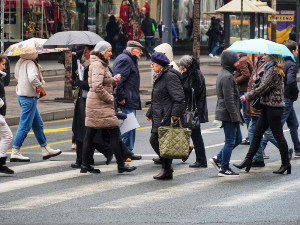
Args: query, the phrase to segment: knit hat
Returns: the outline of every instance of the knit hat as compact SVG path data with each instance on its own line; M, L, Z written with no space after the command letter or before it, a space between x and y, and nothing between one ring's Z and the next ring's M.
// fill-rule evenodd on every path
M93 51L97 52L104 53L107 49L112 47L111 44L105 41L101 41L97 43Z
M164 67L169 64L170 64L170 62L167 56L163 53L159 52L156 52L152 54L151 57L151 61L160 65Z

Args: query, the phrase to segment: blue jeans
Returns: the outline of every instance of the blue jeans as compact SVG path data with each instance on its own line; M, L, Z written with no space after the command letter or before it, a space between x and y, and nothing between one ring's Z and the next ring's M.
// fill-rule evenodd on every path
M119 47L121 47L121 53L123 53L123 49L124 51L126 46L118 45L116 45L116 53L115 51L116 55L116 58L119 54Z
M212 41L212 50L211 55L212 53L214 57L216 54L216 52L219 48L219 42L217 41Z
M300 147L298 135L298 130L299 124L293 105L293 101L289 99L285 98L282 100L285 102L285 106L283 109L283 114L281 118L282 127L285 123L286 122L289 129L290 129L290 133L294 146L295 153L296 152L300 152ZM264 137L262 141L263 141L261 145L262 149L265 149L267 145L268 140ZM276 142L276 147L278 146ZM273 134L271 134L273 138Z
M208 43L209 53L213 52L212 51L213 47L213 42L210 37Z
M13 146L15 148L20 148L22 145L27 135L31 128L33 128L32 129L37 140L40 146L44 146L48 144L47 143L45 135L43 129L43 122L41 117L37 108L37 98L31 97L26 97L18 96L18 102L21 108L21 112L19 125L15 138Z
M251 116L248 116L246 113L246 101L244 101L240 100L243 112L243 117L247 126L248 129L251 120ZM239 97L243 96L246 92L247 93L246 91L242 91L240 92L239 93Z
M199 129L193 129L191 135L191 139L192 139L195 150L196 157L196 161L200 163L206 164L207 162L206 156L204 143L203 140L201 133L201 128Z
M263 145L264 147L264 141L263 139L266 138L266 140L268 140L272 143L278 148L277 142L273 136L272 132L270 128L269 128L265 131L264 136L265 137L261 140L260 145L257 152L253 158L254 160L259 161L264 161L263 154L263 149L264 151ZM251 121L249 125L248 132L250 145L252 142L253 136L255 127L259 117L251 117Z
M123 141L128 149L132 151L134 148L135 139L136 135L136 129L129 131L125 133L122 135L121 136L123 140ZM123 107L125 106L120 106L120 108L122 111L122 113L128 114L133 113L136 117L136 110L131 108Z
M235 125L231 122L223 121L223 126L225 137L225 145L217 155L218 159L222 160L221 168L223 169L227 169L230 168L229 164L232 152L233 149L239 145L242 141L242 136L240 128L240 126L233 126Z
M154 37L150 38L145 38L145 46L146 50L147 58L149 57L148 54L149 52L152 56L153 52L153 50L155 46L156 41Z

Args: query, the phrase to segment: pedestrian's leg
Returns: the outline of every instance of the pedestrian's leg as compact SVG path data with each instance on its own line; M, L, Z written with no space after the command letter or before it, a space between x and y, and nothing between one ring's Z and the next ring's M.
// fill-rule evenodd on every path
M225 143L224 147L222 151L222 161L221 168L225 170L230 168L229 165L230 160L233 148L234 148L236 142L237 130L238 128L233 125L233 123L229 122L225 121L227 122L223 122L224 128L225 139Z
M288 128L290 129L290 133L293 143L295 152L299 152L300 151L300 147L298 135L298 131L299 123L293 106L292 109L286 121L287 123Z
M13 139L13 135L10 129L5 120L4 116L0 115L0 150L0 157L6 157L6 154L10 144ZM2 166L1 164L0 166Z
M145 45L146 55L147 59L151 57L149 55L150 51L150 46L151 42L150 38L145 38Z
M247 130L248 128L251 120L251 116L248 116L246 113L246 101L239 100L241 101L241 104L243 112L243 117L247 126ZM243 92L239 92L239 95L240 97L246 93L244 90Z
M156 41L155 37L152 37L151 40L151 48L150 53L152 56L153 53L153 49L154 51Z
M260 116L257 121L256 125L254 129L253 137L251 142L250 147L246 156L247 159L252 160L254 156L258 150L263 134L265 131L269 126L267 115L264 108L264 110L261 112Z
M281 107L268 107L267 105L266 109L267 108L266 112L268 116L267 118L269 122L270 126L270 128L278 144L279 150L281 155L282 165L289 165L288 148L288 146L284 137L283 131L282 128L281 118L283 113L283 108Z
M83 142L76 140L75 141L77 147L76 150L76 164L80 166L81 164L82 166L82 154Z
M116 45L116 58L119 54L119 45Z
M196 162L198 162L202 164L207 164L206 154L205 152L205 148L203 140L201 133L201 128L197 129L193 129L192 131L191 138L193 142L194 147L196 156Z
M118 166L122 167L124 166L124 162L122 158L121 151L118 138L120 133L119 128L114 128L112 129L107 129L108 133L109 131L110 138L110 142L111 148L116 158Z
M18 102L21 107L21 111L20 120L17 132L15 138L13 146L13 148L20 149L26 137L32 126L33 121L35 114L36 107L37 101L35 98L33 98L18 96Z
M127 132L120 136L122 137L123 141L127 147L128 149L132 151L134 148L136 133L136 129L134 129L132 130ZM136 117L136 110L129 108L121 106L122 113L128 114L133 113Z
M219 42L215 41L214 42L214 46L212 52L213 56L216 56L216 51L218 50L219 46Z
M45 135L43 128L43 121L38 110L39 109L36 109L32 125L32 129L37 140L40 146L42 147L47 145L47 143Z
M97 132L97 129L92 129L94 128L87 127L87 129L85 137L83 142L82 153L82 165L86 167L90 167L90 161L89 163L90 157L90 152L93 139Z

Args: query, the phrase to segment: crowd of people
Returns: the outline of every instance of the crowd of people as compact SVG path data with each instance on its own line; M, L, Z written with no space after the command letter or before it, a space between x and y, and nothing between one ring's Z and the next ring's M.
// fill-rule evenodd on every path
M230 160L233 149L243 142L240 126L246 122L248 130L248 137L244 144L250 144L249 150L243 162L234 166L240 169L245 168L248 173L251 167L265 167L264 160L267 156L263 152L269 139L280 151L282 164L279 169L273 172L278 174L291 173L291 166L290 162L294 149L289 148L283 134L283 125L287 122L291 135L296 156L300 156L300 145L298 135L298 122L293 104L298 98L298 90L296 78L297 68L291 57L284 58L279 55L259 55L255 67L247 54L225 50L221 56L221 63L222 69L218 74L216 82L217 102L214 123L224 130L225 138L225 144L218 154L209 160L217 170L218 176L227 177L235 177L240 175L231 169ZM117 162L117 169L119 173L135 171L136 167L125 163L134 160L141 160L141 156L134 153L136 130L131 130L121 135L119 127L119 120L126 119L127 115L132 113L136 117L136 110L141 110L141 103L139 94L140 86L140 76L138 68L138 61L143 53L144 46L135 41L127 41L125 50L115 59L112 70L109 66L110 59L113 53L113 47L109 41L99 41L96 46L88 46L77 48L75 54L83 54L85 59L82 65L84 69L83 79L78 76L79 71L72 71L71 84L76 87L74 116L72 128L74 140L76 147L76 160L70 167L80 169L80 173L100 173L100 170L93 167L94 161L93 156L96 149L106 157L106 164L110 163L114 155ZM162 126L169 126L172 120L182 120L184 112L190 99L194 96L200 123L208 123L208 115L205 79L200 70L200 63L198 59L188 55L182 56L177 65L173 60L173 54L171 45L164 43L154 48L151 57L151 67L154 71L151 104L145 116L146 121L152 122L150 144L158 157L153 159L154 163L161 164L162 170L152 178L160 180L172 179L174 170L172 166L172 159L161 157L160 153L158 129ZM60 155L62 151L52 149L47 143L43 128L43 122L37 108L37 101L45 83L40 71L41 67L38 63L38 54L21 55L16 65L15 76L18 81L17 89L18 101L21 108L20 123L15 137L10 162L29 162L29 158L21 154L20 149L30 129L32 129L38 142L41 147L43 160ZM0 133L1 137L0 146L0 173L15 173L5 165L7 150L13 138L12 133L4 119L6 108L4 85L1 78L0 85ZM192 168L207 168L207 161L205 147L200 128L192 129L191 138L194 146L189 146L189 154L195 149L196 161L188 166ZM298 44L290 40L284 44L296 58L298 54ZM1 76L5 76L5 57L0 54L0 64ZM252 103L255 99L260 99L260 108L254 107ZM124 26L120 23L118 27L125 32ZM117 112L119 107L123 113ZM184 157L183 162L188 159Z

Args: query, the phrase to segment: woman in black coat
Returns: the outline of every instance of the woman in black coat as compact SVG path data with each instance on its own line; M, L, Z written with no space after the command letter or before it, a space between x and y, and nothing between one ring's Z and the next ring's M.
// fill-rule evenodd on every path
M166 55L160 52L154 52L151 57L151 66L154 72L154 83L152 93L151 101L151 105L149 109L146 114L146 120L148 121L152 120L152 127L150 141L151 146L158 155L162 163L162 169L159 174L153 177L155 179L172 179L173 175L172 160L165 158L161 158L159 149L158 132L158 128L161 126L170 126L172 116L175 120L179 120L182 115L185 106L183 89L181 83L182 77L180 73L171 66L167 64L171 63L170 62Z
M123 20L119 18L118 21L118 41L116 43L116 58L119 54L119 49L121 46L121 54L126 47L128 40L126 27Z
M205 79L200 70L200 61L188 55L185 55L180 59L179 64L183 73L182 74L183 78L182 83L185 96L185 108L187 108L189 103L192 101L192 89L194 89L195 100L195 104L198 111L198 115L200 123L204 123L208 122L208 114L206 96L206 90ZM205 168L207 167L207 163L205 149L203 139L201 133L201 128L197 129L192 129L191 137L194 145L196 156L196 162L188 166L194 168L201 168L199 167Z
M105 40L110 43L112 47L112 51L115 52L115 57L117 56L116 51L116 40L114 38L117 34L118 36L118 26L116 22L116 19L114 15L112 15L109 17L109 21L106 26L106 31L107 35Z

